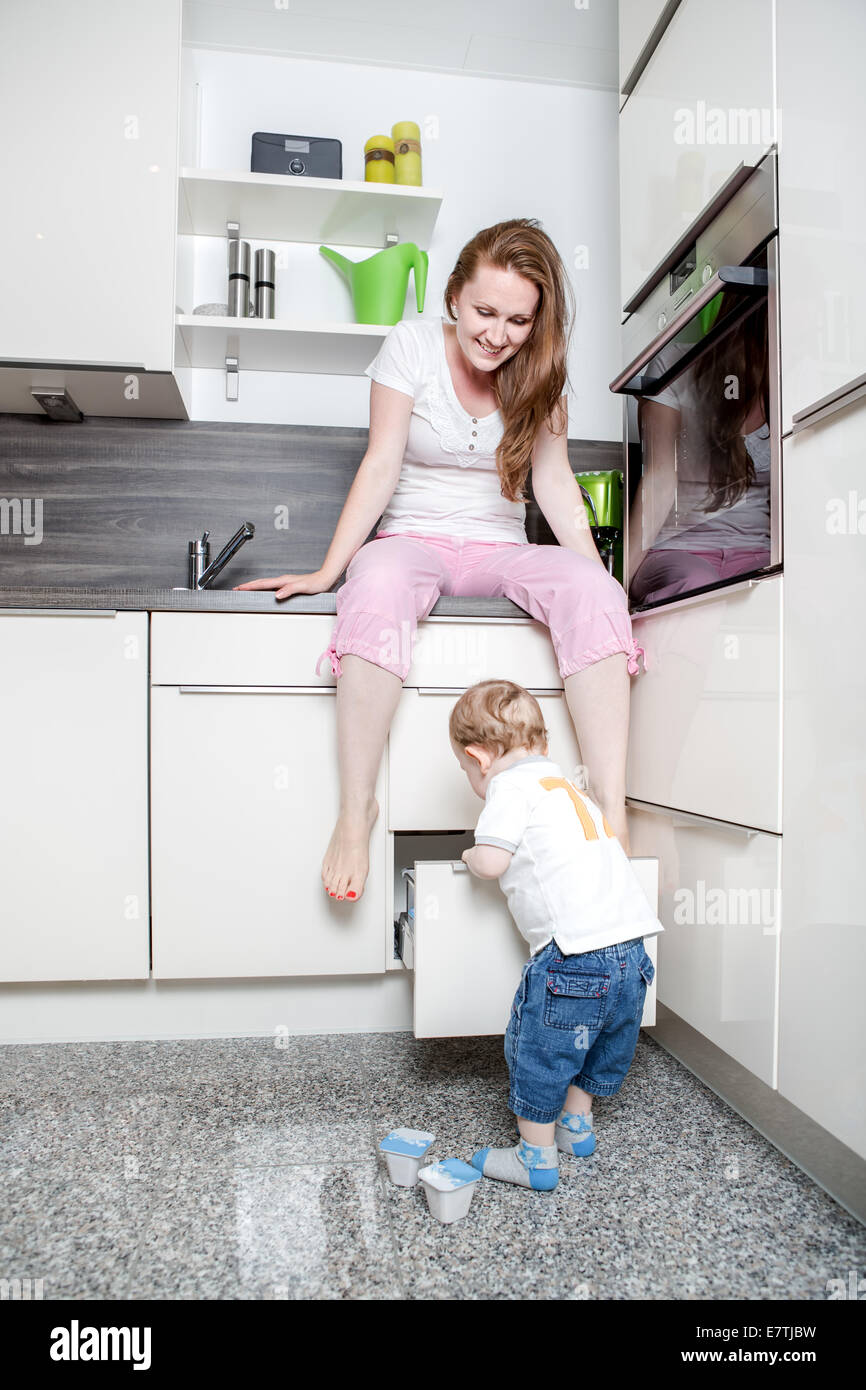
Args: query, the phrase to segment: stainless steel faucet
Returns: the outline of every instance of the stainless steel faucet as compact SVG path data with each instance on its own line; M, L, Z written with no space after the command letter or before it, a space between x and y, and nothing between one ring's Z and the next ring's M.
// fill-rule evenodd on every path
M190 541L188 546L189 588L197 590L207 588L247 540L254 538L255 530L254 524L246 520L226 544L213 561L209 564L209 531L204 532L201 539Z
M597 509L590 493L583 484L579 484L580 491L592 510L594 524L590 528L602 561L610 574L614 575L615 559L615 545L622 537L622 532L619 528L603 527L599 526Z

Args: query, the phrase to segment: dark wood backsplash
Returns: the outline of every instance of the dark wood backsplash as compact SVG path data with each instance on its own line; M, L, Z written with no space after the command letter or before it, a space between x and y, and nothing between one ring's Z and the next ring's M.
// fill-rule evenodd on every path
M213 559L244 519L255 523L256 533L216 582L223 587L266 576L313 571L322 563L368 439L366 429L98 417L67 425L30 414L0 414L0 499L42 499L42 541L26 545L22 534L14 534L6 507L0 516L0 585L171 586L187 584L187 542L208 529ZM621 446L617 443L568 441L574 471L621 467ZM534 501L527 505L527 536L536 543L556 543ZM288 528L276 523L287 514Z

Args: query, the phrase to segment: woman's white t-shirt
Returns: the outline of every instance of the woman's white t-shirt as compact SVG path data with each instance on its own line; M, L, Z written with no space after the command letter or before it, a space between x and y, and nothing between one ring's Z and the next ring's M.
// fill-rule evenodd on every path
M502 496L495 454L505 428L499 411L475 418L458 402L446 357L443 320L399 321L391 330L365 373L377 382L411 396L414 402L399 481L376 532L416 533L471 538L481 541L527 543L524 503L510 502Z

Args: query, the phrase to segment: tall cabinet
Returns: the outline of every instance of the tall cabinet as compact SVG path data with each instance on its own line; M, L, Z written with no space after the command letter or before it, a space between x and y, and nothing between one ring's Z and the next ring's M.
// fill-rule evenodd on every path
M702 0L682 0L626 100L622 116L623 304L740 159L751 165L762 152L764 130L751 150L727 143L686 154L667 139L674 101L686 108L705 53L712 57L712 73L700 90L722 108L771 106L778 159L783 573L671 603L634 620L635 636L647 649L647 670L633 686L627 789L633 854L659 857L659 1002L856 1154L866 1158L866 1124L861 1093L866 1061L859 992L866 961L866 915L856 881L866 839L866 658L860 638L860 603L866 591L866 276L866 148L866 98L860 57L866 48L866 9L850 0L834 0L817 10L805 0L740 5L742 25L702 26L711 7ZM660 205L645 218L654 188Z
M862 55L866 48L866 8L849 0L828 0L817 13L805 0L786 0L777 13L777 64L781 118L779 154L780 260L785 557L782 932L779 1037L779 1091L860 1155L866 1155L866 1114L861 1100L866 1054L859 983L866 969L866 911L858 884L866 836L866 657L860 637L862 600L866 592L866 231L866 90L862 77Z

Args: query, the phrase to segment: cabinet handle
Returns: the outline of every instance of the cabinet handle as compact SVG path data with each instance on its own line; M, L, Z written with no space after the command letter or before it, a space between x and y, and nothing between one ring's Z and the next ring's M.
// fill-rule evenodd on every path
M214 685L188 686L181 685L175 688L182 694L257 694L292 695L313 693L331 695L336 695L336 686L290 686Z
M415 687L419 695L425 696L448 695L460 696L466 692L467 687ZM535 696L546 696L551 695L560 696L564 693L562 688L526 688L529 693Z
M77 609L58 607L49 609L19 608L1 608L0 612L4 616L89 617L109 617L113 618L117 616L117 610Z
M639 810L658 815L665 815L696 826L710 828L716 827L737 833L749 838L758 834L773 835L781 839L780 832L759 829L709 816L682 811L672 807L647 802L626 796L625 804Z
M673 15L679 6L682 0L667 0L655 25L639 53L630 71L623 82L621 89L622 95L626 97L630 95L651 58Z
M866 395L866 373L853 380L796 414L792 418L792 433L798 433L849 405Z
M615 393L640 395L642 391L642 380L636 388L630 385L641 371L656 357L663 347L675 338L726 285L731 285L744 294L764 295L768 287L768 272L760 268L723 265L719 267L711 279L697 291L693 298L687 298L684 305L663 329L610 385L609 389Z

